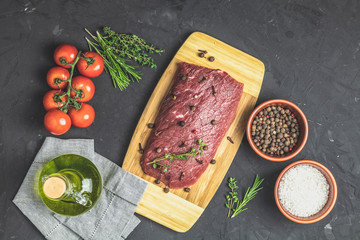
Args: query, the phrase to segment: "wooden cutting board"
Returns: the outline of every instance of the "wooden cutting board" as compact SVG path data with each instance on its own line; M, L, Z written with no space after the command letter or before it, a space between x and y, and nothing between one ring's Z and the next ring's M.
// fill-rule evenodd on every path
M208 35L198 32L193 32L178 51L163 74L148 102L132 137L123 165L124 169L149 182L148 186L135 212L178 232L185 232L190 229L200 216L213 197L227 172L239 147L246 129L246 123L256 103L261 87L265 70L264 65L261 61ZM171 189L169 193L163 193L164 184L155 185L154 178L144 173L140 165L139 143L145 146L151 131L147 126L148 123L154 123L162 100L171 87L173 77L177 69L177 63L182 61L210 68L224 70L235 79L244 84L244 91L234 120L226 134L233 139L234 144L230 143L225 137L222 141L215 155L216 164L210 164L197 183L191 186L191 192L186 192L182 189ZM208 51L207 57L214 56L216 61L212 62L198 56L199 49ZM226 210L224 207L224 215Z

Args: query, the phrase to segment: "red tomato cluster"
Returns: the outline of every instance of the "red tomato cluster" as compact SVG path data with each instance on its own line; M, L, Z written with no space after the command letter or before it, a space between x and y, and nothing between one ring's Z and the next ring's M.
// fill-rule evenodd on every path
M104 66L104 62L101 56L94 52L87 52L80 54L74 46L67 44L62 44L55 49L54 56L55 63L60 66L52 67L47 74L47 83L53 90L48 91L43 98L43 103L44 107L47 112L44 118L44 124L46 129L52 134L59 135L66 133L72 125L79 128L85 128L89 126L93 123L95 116L95 112L92 106L86 103L93 98L95 90L95 86L90 78L94 78L98 76L103 72ZM75 63L78 71L81 75L75 77L71 79ZM82 106L75 109L70 103L69 98L74 99L75 105ZM69 81L72 84L69 86ZM70 73L68 69L72 70Z

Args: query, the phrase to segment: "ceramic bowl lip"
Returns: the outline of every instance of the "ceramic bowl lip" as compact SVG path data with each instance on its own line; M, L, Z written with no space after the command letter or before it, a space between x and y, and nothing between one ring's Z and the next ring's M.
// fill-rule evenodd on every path
M249 118L246 131L247 133L247 139L252 149L260 156L265 159L270 160L268 161L280 162L288 160L296 156L304 147L307 141L308 135L308 122L305 115L299 107L295 104L289 101L282 99L274 99L267 101L260 104L259 106L255 108ZM295 112L302 118L297 120L302 122L304 126L304 130L301 130L304 134L302 141L298 146L296 150L290 154L286 155L282 157L278 157L267 155L257 148L254 142L251 137L251 126L254 119L257 114L268 105L272 104L275 105L279 104L286 105L295 110Z
M275 201L277 206L283 215L290 220L297 223L304 224L309 224L317 222L321 220L327 216L332 210L336 202L337 198L337 186L336 181L330 170L323 165L315 161L311 160L301 160L293 163L289 165L285 168L282 171L279 175L275 184L274 193ZM332 199L329 205L327 206L325 205L323 209L327 207L326 211L325 211L320 215L316 217L310 218L305 220L303 219L297 218L293 216L288 214L284 209L280 202L278 194L278 190L280 182L285 173L291 168L298 165L303 165L301 164L312 165L316 166L322 169L327 177L328 184L333 188L332 195Z

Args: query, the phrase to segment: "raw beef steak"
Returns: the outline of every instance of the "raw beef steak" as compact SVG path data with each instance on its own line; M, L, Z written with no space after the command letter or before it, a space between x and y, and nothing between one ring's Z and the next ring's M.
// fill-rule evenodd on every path
M216 153L218 147L234 118L243 90L243 84L237 81L225 72L217 69L211 69L183 62L178 64L178 70L174 77L172 86L170 91L161 104L160 110L155 122L155 126L150 135L141 160L141 165L144 172L163 182L171 188L183 188L194 184L201 175L206 169ZM152 161L167 154L181 154L189 152L193 149L199 150L198 140L200 139L205 143L208 149L203 150L204 154L195 156L196 158L170 160L166 159L159 161L157 165L153 166ZM169 165L164 173L164 167L164 165Z

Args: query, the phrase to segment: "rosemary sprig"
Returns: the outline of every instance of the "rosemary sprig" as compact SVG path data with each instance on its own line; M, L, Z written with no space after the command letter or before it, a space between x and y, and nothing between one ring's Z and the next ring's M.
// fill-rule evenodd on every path
M256 177L252 186L248 188L242 200L240 202L237 196L237 192L235 190L239 188L236 184L235 178L229 178L228 185L231 190L227 196L226 194L226 199L227 201L226 206L229 210L227 216L233 218L243 211L247 210L247 208L244 208L247 203L253 199L256 195L263 187L260 187L264 179L260 179L258 175L256 175ZM237 203L235 208L234 206L236 202Z
M92 34L85 28L85 30L95 41L85 38L88 44L90 51L95 51L103 57L106 72L109 73L113 81L114 87L119 87L120 90L124 90L132 82L138 82L141 78L141 72L137 70L137 67L127 64L132 59L142 66L148 66L152 68L156 68L156 64L149 54L154 53L160 54L164 50L157 49L152 45L147 44L142 38L132 34L120 34L115 32L108 27L103 28L104 36L97 31L95 36Z
M159 167L163 169L163 172L167 172L168 168L172 167L170 166L172 165L162 164L158 162L168 159L171 162L177 159L180 160L186 160L186 161L191 157L196 158L197 155L201 155L200 156L204 154L203 149L205 145L206 147L206 143L202 142L204 141L200 139L199 138L198 143L200 146L198 150L197 150L194 148L191 149L191 151L185 153L179 154L166 154L165 152L164 156L157 158L152 161L147 163L147 165L152 164L153 168L155 168Z

